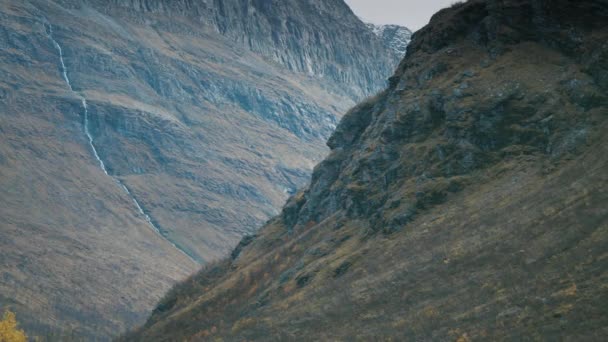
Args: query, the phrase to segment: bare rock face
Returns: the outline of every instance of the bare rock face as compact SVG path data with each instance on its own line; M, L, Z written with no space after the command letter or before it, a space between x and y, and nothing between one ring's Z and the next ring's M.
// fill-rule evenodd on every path
M404 56L407 50L407 47L411 41L412 31L405 27L397 25L376 25L370 23L366 25L379 37L383 40L385 45L392 49L396 54L400 56Z
M208 30L216 32L230 40L295 72L326 80L341 92L359 100L382 89L387 75L392 73L401 56L386 50L383 39L375 39L374 34L356 17L342 0L278 0L262 1L240 0L178 1L156 0L114 1L112 6L107 6L107 1L91 0L60 0L68 7L81 8L91 6L100 11L131 18L143 22L157 16L179 17ZM168 30L188 34L197 34L197 32L173 20L156 23Z
M414 34L407 53L385 91L357 105L344 116L328 143L332 153L314 169L310 186L289 199L281 214L240 245L231 258L210 266L168 294L143 328L128 336L129 342L159 339L308 340L359 340L454 341L539 339L603 340L607 324L605 286L608 273L604 259L608 236L608 139L605 132L608 127L608 26L608 3L604 1L472 0L438 12L427 26Z
M277 212L288 196L307 183L313 167L327 152L324 142L334 130L341 114L355 102L382 89L398 62L398 57L356 17L342 1L291 0L287 1L197 1L5 0L0 2L0 189L1 234L0 307L11 306L31 336L64 333L86 339L105 340L141 322L163 293L173 284L206 263L229 254L245 234L251 234Z

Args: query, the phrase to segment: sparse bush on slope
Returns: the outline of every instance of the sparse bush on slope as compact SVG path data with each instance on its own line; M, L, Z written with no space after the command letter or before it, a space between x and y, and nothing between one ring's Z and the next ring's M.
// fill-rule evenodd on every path
M27 336L24 331L18 328L18 324L15 313L14 313L7 309L4 314L2 321L0 321L0 342L23 342L27 341Z

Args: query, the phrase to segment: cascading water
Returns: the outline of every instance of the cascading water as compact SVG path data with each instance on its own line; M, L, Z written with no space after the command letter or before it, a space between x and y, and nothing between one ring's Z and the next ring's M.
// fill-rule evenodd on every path
M150 216L144 210L136 198L122 181L119 179L110 175L94 144L94 140L89 128L89 116L86 98L80 93L76 92L73 88L67 73L67 68L64 61L63 55L63 51L60 45L53 37L52 25L48 22L44 25L48 37L52 42L58 52L62 71L62 76L70 91L77 95L80 99L84 110L84 120L83 124L84 128L84 132L88 140L89 144L94 156L98 162L100 167L104 174L112 178L124 191L132 200L139 214L143 216L151 228L159 235L174 247L193 261L198 262L185 251L169 239L158 227L152 220Z

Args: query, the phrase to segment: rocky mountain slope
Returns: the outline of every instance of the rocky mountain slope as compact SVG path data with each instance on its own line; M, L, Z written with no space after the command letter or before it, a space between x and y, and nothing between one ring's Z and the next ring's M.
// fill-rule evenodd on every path
M166 294L144 327L124 338L129 341L270 340L395 340L416 341L551 340L602 341L608 332L607 266L608 224L608 76L608 4L604 1L472 0L438 12L426 27L414 34L411 45L386 91L354 108L343 119L329 141L332 154L315 168L310 187L289 199L281 214L269 222L257 235L244 239L229 259L214 264Z
M383 40L385 45L391 48L395 53L401 57L405 55L407 47L411 41L412 31L405 27L397 25L379 25L368 23L367 26L379 37Z
M0 212L3 219L0 225L0 308L11 306L30 335L59 329L80 337L106 339L141 321L171 284L196 270L200 264L228 254L244 235L252 232L277 211L290 193L306 183L313 166L327 153L324 143L342 112L357 100L382 88L399 60L341 1L294 0L288 1L200 1L0 0Z

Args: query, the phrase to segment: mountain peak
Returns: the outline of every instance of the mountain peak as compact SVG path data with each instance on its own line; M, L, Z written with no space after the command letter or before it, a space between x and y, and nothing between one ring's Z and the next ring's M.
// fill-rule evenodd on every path
M385 45L395 52L398 56L404 56L406 52L408 46L411 40L412 33L413 32L406 27L397 25L390 24L386 25L379 25L368 23L367 26L371 29L373 33L384 41Z

